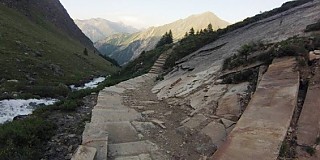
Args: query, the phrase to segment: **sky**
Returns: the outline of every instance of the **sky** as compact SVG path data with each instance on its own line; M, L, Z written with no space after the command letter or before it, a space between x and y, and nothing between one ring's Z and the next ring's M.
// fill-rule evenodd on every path
M199 14L208 11L215 13L218 17L231 23L234 23L255 15L261 12L267 11L280 6L288 0L60 0L70 15L74 19L80 19L101 18L116 22L122 22L126 24L140 29L152 26L157 26L169 23L189 16L195 14Z

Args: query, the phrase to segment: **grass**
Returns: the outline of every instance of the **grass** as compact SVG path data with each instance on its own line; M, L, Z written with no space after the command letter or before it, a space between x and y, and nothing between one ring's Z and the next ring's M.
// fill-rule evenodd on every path
M43 96L43 92L54 93L46 96L54 97L59 94L59 84L67 84L65 85L81 83L95 76L111 74L117 71L117 67L106 60L93 51L88 50L88 56L83 54L84 46L79 42L71 38L58 29L39 14L37 18L37 22L30 21L27 17L19 13L0 4L0 62L2 67L0 67L0 93L11 93L15 92L22 96L27 94ZM7 80L18 80L17 84L11 84ZM39 13L33 11L35 16ZM0 97L6 97L5 95L1 95Z
M0 159L5 160L10 160L31 159L41 159L41 150L44 142L50 139L56 127L51 123L43 119L39 118L30 118L23 121L16 121L6 124L2 125L0 128Z

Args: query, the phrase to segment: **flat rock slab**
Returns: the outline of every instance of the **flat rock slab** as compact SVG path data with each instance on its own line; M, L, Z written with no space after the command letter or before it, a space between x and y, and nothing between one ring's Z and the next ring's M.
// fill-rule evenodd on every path
M138 141L136 142L124 143L114 144L110 144L109 147L109 156L113 157L126 156L135 156L139 155L153 152L158 150L159 149L157 145L149 141Z
M156 126L151 122L142 122L134 121L132 122L131 122L134 127L135 127L138 132L143 133L146 131L156 128Z
M82 144L86 146L95 148L96 150L96 155L95 160L101 160L105 159L106 156L107 158L108 148L108 133L105 131L100 131L102 130L98 131L89 135L83 135L82 140ZM87 124L85 129L86 130L87 128Z
M96 109L92 110L92 117L91 122L94 123L99 123L114 122L127 121L131 121L138 120L142 118L141 114L134 110L134 109L116 110L99 109Z
M210 137L212 141L216 146L220 146L225 140L227 136L227 133L225 128L224 125L218 122L212 121L214 122L209 123L206 127L201 130L201 133L206 135Z
M71 159L72 160L94 160L96 152L97 151L96 148L84 146L82 145L80 145L77 150L76 152Z
M106 94L102 96L100 96L98 97L96 106L93 108L98 109L126 109L127 107L122 104L123 99L121 98L123 97L117 94Z
M240 99L238 95L236 94L232 94L234 95L224 95L219 102L219 103L218 107L216 111L216 115L223 115L230 114L235 116L239 116L241 112Z
M138 133L135 129L131 124L130 122L109 122L107 123L88 123L85 128L85 130L83 133L83 137L89 137L98 132L102 131L106 131L108 132L109 140L108 144L117 143L122 143L135 141L139 140Z
M121 94L123 94L125 90L125 88L118 87L114 86L109 86L111 87L108 87L102 90L101 92L111 92Z
M196 127L201 126L199 125L207 120L207 118L202 114L198 114L196 115L189 120L187 122L182 125L191 129L195 129Z
M312 86L308 89L305 101L300 115L298 123L297 136L297 140L298 144L303 145L313 146L315 144L320 132L320 115L319 117L320 109L320 97L319 99L320 91L320 85L315 85L317 86Z
M148 154L142 154L138 156L132 156L122 157L118 157L114 159L116 160L152 160L151 156Z
M296 65L295 58L283 58L281 59L275 59L272 65L270 65L269 69L263 77L252 99L244 113L228 137L226 141L216 152L213 157L214 160L257 160L255 159L264 160L276 160L278 156L280 148L285 137L296 105L299 86L299 73L293 70Z

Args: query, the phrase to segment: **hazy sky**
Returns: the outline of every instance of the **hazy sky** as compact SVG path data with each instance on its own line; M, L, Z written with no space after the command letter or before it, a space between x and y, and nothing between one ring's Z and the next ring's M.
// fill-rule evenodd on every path
M60 0L61 2L68 11L72 18L77 19L102 18L113 21L120 22L120 21L138 28L145 28L150 26L154 26L166 24L182 18L185 18L193 14L198 14L203 12L210 11L214 13L219 17L229 22L233 23L257 14L261 11L266 11L279 6L289 0Z

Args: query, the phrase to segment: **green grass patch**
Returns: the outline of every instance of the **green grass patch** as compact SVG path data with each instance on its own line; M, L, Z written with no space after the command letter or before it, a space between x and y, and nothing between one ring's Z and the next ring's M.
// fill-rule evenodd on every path
M13 160L28 159L41 159L42 156L41 151L43 145L49 140L53 133L56 127L52 124L41 118L30 118L23 121L16 121L6 124L0 125L0 155L1 159Z

